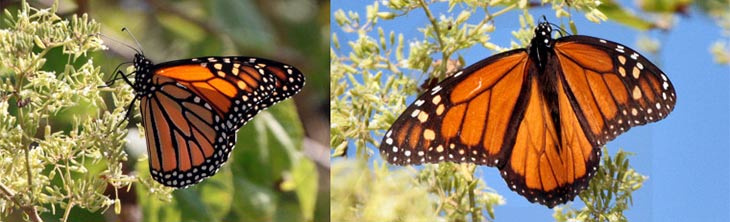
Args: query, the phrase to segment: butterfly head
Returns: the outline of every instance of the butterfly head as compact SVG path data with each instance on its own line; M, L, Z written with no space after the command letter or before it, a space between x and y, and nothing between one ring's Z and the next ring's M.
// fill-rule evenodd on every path
M536 43L549 47L551 47L553 38L552 40L552 28L550 23L546 22L541 22L534 30L535 35L534 39L540 40Z

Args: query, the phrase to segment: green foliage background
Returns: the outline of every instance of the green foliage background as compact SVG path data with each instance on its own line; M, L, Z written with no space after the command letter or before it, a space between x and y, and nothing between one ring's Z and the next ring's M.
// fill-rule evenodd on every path
M326 45L328 41L329 3L312 0L277 1L172 1L151 0L147 1L61 1L52 5L44 2L0 1L3 10L0 37L2 42L0 76L0 169L0 221L34 220L61 221L329 221L329 191L327 162L317 162L303 152L305 136L314 133L302 125L303 120L326 119L327 115L322 108L326 103L328 70ZM193 187L174 191L153 181L149 175L145 146L142 137L130 134L125 140L127 124L137 130L139 116L136 103L129 117L124 116L132 97L132 89L121 81L109 87L104 84L117 64L130 61L135 51L124 44L138 47L127 33L119 31L126 26L137 38L146 57L158 62L213 55L238 55L268 58L288 63L302 70L307 80L304 91L292 100L287 100L261 113L238 132L238 143L231 159L216 175Z

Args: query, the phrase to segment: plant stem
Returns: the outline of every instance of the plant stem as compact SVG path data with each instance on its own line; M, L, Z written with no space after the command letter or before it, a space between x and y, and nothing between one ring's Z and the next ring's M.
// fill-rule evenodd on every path
M31 221L37 222L41 222L43 221L40 217L37 210L36 210L35 206L27 206L22 209L28 214Z
M14 202L14 203L18 205L22 205L15 197L15 195L13 191L2 183L0 183L0 191L2 191L3 197L4 197L9 200Z
M19 200L17 198L14 191L13 191L8 187L4 184L0 183L0 193L3 193L2 197L9 200L13 202L28 215L30 220L36 222L42 222L42 220L39 215L35 207L33 206L26 206Z
M65 221L64 222L68 221L68 218L70 214L71 209L72 209L75 204L73 200L70 200L65 210L64 215L61 221Z
M469 198L469 202L470 212L472 219L472 221L480 221L477 213L481 210L476 208L476 204L474 190L476 187L474 183L476 183L473 177L474 172L476 168L476 166L472 164L468 164L467 166L469 170L469 172L471 176L467 177L468 181L467 180L467 185Z
M505 13L517 7L515 6L517 5L513 4L500 10L496 12L491 14L490 17L496 17Z
M433 70L440 70L443 75L446 71L448 60L451 54L450 50L446 50L445 46L442 39L442 35L438 26L438 22L432 14L424 0L419 0L419 2L422 7L432 26L435 33L435 37L439 45L439 49L442 53L442 62L439 68Z

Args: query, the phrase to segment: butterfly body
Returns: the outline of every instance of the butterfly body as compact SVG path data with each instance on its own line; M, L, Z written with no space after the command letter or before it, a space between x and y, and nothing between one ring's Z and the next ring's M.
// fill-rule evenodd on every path
M304 84L304 78L300 71L291 66L265 59L249 57L203 57L155 64L140 54L136 54L133 62L135 69L135 81L132 85L135 92L135 98L140 100L141 113L147 141L151 176L163 185L174 187L187 187L215 174L228 159L231 151L236 143L236 131L262 110L299 92Z
M401 165L443 162L468 162L497 167L510 188L533 202L538 202L549 207L571 200L588 185L598 166L601 146L632 127L660 120L673 110L676 98L673 87L664 73L653 64L631 49L620 44L588 36L567 36L556 39L551 38L552 30L549 23L540 23L535 30L535 36L528 47L504 52L485 59L454 74L421 95L394 123L386 133L380 146L381 155L390 163Z

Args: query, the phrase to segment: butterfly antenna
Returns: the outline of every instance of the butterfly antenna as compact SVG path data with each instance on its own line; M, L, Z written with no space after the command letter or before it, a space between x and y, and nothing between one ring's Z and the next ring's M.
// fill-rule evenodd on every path
M136 50L139 54L144 55L142 48L140 44L133 34L125 27L124 28L123 26L122 31L127 32L130 36L135 42L137 46L139 49L138 51Z
M559 30L559 34L560 34L562 38L563 34L571 35L569 34L568 34L567 30L563 29L561 26L551 23L549 23L550 25L558 30Z
M113 41L127 47L131 49L137 53L142 53L138 49L126 43L110 37L106 35L100 33L96 34L104 37L106 37L105 38Z
M542 18L543 22L547 23L551 26L553 27L557 30L559 30L559 33L561 37L565 34L569 33L568 32L560 26L556 24L552 23L548 21L545 15L542 15Z

